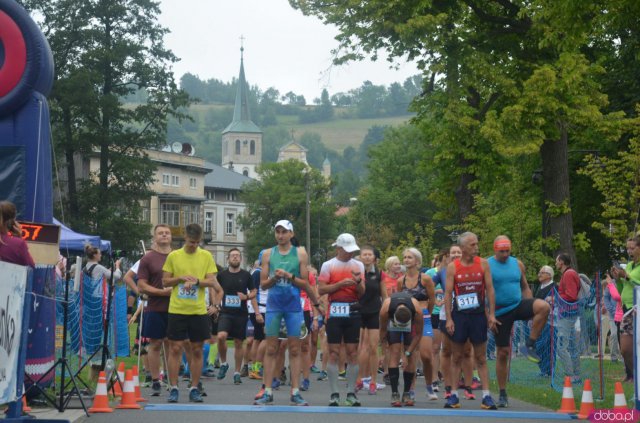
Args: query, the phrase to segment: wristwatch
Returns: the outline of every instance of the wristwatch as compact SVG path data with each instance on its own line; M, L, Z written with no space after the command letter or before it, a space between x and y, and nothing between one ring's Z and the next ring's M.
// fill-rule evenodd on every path
M410 357L412 353L411 351L405 350L405 355L406 357Z

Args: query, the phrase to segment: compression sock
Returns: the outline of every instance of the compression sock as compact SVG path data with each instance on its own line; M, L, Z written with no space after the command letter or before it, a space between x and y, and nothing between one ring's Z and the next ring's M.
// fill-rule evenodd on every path
M413 383L415 373L413 372L409 372L403 371L404 388L403 392L408 392L411 390L411 386Z
M211 344L209 349L208 362L210 363L214 363L216 358L218 354L218 346L217 342L212 344Z
M397 393L398 391L399 379L399 368L397 367L393 368L389 367L388 369L388 373L390 381L392 392L393 393Z
M357 364L350 364L347 368L347 376L346 374L347 382L347 392L355 392L355 385L359 370L359 365ZM338 391L333 391L336 392Z
M337 364L328 363L327 370L331 391L332 393L339 392L338 387L338 369Z

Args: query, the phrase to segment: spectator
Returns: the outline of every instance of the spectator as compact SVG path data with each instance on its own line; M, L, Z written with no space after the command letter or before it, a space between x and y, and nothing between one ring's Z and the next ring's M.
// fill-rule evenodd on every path
M556 257L556 268L561 272L561 278L558 287L557 303L555 308L557 313L557 319L555 325L557 331L558 355L558 361L563 363L565 376L570 376L573 384L581 383L580 376L580 366L578 345L579 337L575 327L580 314L578 300L578 294L581 286L579 275L571 266L571 259L568 254L562 253Z
M35 267L34 261L29 252L26 242L22 239L20 226L16 221L17 210L15 205L8 201L0 201L0 260L18 265Z
M611 360L615 362L621 359L621 355L619 345L619 336L620 324L623 315L621 298L616 286L615 279L614 281L608 273L603 283L603 305L604 303L602 318L602 340L603 350L606 343L606 336L608 332L610 337L608 337Z
M620 328L620 348L625 363L626 373L625 383L633 381L633 370L634 351L633 328L635 315L632 311L633 305L633 293L634 287L640 285L640 237L636 236L627 240L627 250L630 260L625 269L621 267L615 266L611 269L612 275L617 279L621 279L623 288L621 293L621 297L623 309L623 316Z

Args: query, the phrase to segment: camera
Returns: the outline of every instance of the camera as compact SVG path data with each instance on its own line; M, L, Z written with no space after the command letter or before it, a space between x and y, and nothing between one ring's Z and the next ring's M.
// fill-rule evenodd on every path
M127 255L127 251L125 250L111 250L110 255L111 258L115 260L125 257Z

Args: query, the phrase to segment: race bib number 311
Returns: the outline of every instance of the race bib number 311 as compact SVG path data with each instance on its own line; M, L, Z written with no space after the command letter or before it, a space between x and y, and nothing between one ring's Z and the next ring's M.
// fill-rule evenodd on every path
M347 303L331 303L329 313L330 317L349 317L350 315L350 305Z
M475 292L473 293L460 295L456 296L457 305L459 310L464 310L477 308L479 305L478 296Z

